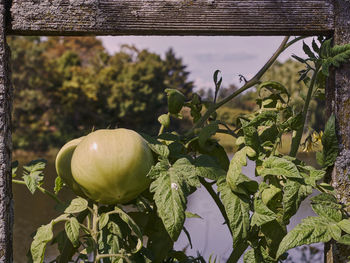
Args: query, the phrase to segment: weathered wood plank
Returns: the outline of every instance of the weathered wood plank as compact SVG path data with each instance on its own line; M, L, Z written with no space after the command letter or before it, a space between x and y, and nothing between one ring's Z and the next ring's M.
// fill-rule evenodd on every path
M13 0L11 11L11 26L8 31L13 34L50 35L84 35L88 34L105 35L123 35L127 34L148 35L309 35L326 34L332 32L334 28L333 7L331 0Z
M333 112L336 116L340 153L337 159L332 173L331 180L333 186L336 189L339 201L346 205L350 202L350 178L350 120L350 63L344 65L340 68L335 70L331 77L327 88L328 112ZM350 2L347 0L335 0L335 12L336 14L335 21L334 44L345 44L350 43ZM325 244L325 263L338 263L347 262L350 255L350 246L342 245L333 241Z
M5 26L5 6L8 1L2 0L0 2L0 262L6 262L11 263L13 260L12 242L13 210L11 179L11 119L12 97L12 90L10 80L10 73L9 60L10 58L9 49L6 43Z

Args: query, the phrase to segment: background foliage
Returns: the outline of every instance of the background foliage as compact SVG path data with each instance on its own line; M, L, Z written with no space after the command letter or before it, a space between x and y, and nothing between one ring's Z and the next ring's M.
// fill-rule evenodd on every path
M12 51L12 59L14 94L13 125L14 132L13 141L15 149L46 150L50 147L62 146L67 140L81 136L94 129L112 127L125 127L140 131L155 132L158 114L166 111L166 96L164 92L165 88L177 88L187 95L191 94L194 84L188 80L188 73L186 67L170 48L162 59L160 55L144 50L139 50L132 46L123 46L120 51L112 55L107 53L100 40L94 37L50 37L46 38L32 37L12 37L9 41Z

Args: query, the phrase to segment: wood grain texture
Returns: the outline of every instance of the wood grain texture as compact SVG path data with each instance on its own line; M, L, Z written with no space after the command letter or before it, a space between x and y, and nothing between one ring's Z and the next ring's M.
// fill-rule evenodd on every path
M331 33L334 28L334 20L332 0L13 0L11 10L11 26L8 31L13 34L36 35L85 35L89 34L102 35L130 35L134 34L141 35L314 35Z
M12 191L11 160L11 119L12 97L12 90L10 80L10 76L9 57L10 59L9 49L6 43L5 28L5 4L6 0L1 0L0 3L0 262L12 263L13 259L12 242L12 238L13 232L12 228L13 224L13 212Z
M350 174L350 62L337 69L334 69L327 88L328 112L333 112L336 116L337 128L340 152L331 175L331 182L337 193L338 200L344 204L348 204L350 201L350 182L349 178ZM336 13L335 21L334 44L345 44L350 43L350 0L334 0L335 15ZM324 262L329 263L340 263L347 262L350 255L350 246L342 245L333 241L325 244L325 258Z

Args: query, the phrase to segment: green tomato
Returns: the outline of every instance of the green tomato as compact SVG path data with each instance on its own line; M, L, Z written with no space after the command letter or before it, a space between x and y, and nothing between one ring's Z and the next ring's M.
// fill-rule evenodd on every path
M142 192L149 187L150 181L146 176L153 164L153 156L145 140L137 133L131 130L125 129L116 129L114 130L98 130L87 135L78 145L73 153L71 166L73 178L84 189L84 193L94 201L105 204L126 203L137 197Z
M84 137L80 137L80 138L72 140L67 143L61 148L56 157L55 164L57 174L62 178L62 179L73 191L77 195L85 198L86 197L83 192L80 186L77 184L72 175L71 168L71 161L73 153L76 148L76 147L81 141Z

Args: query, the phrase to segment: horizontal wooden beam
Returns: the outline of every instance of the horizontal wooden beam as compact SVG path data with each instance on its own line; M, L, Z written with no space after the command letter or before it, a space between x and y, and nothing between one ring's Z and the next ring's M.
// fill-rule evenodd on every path
M334 18L332 0L12 0L10 29L8 27L8 33L26 35L159 35L315 35L332 33L334 29Z

